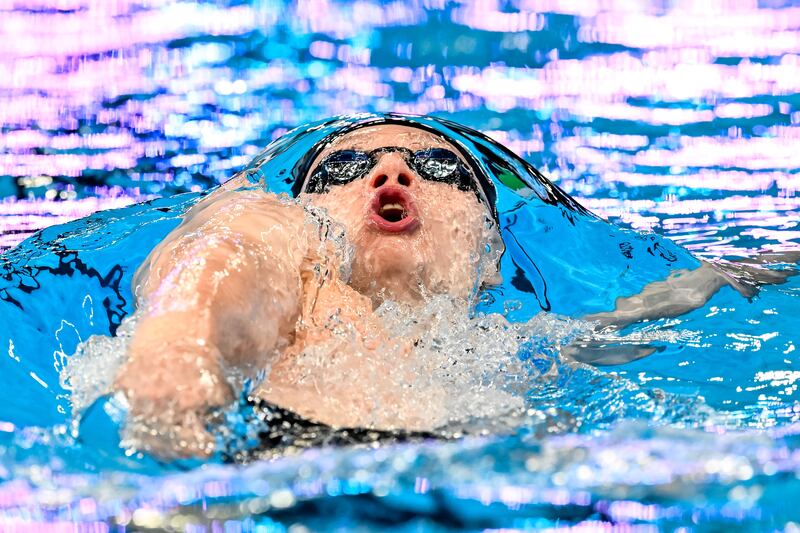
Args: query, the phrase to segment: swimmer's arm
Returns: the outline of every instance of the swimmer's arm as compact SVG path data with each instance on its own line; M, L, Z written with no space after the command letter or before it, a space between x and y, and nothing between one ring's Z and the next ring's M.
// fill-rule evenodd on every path
M614 311L597 313L585 316L586 320L597 322L601 328L612 326L621 328L634 323L681 315L703 306L722 287L736 282L704 261L699 268L691 270L682 269L671 274L666 280L650 283L639 293L631 296L617 298Z
M762 285L784 283L788 277L797 273L796 269L771 270L760 265L784 263L789 264L800 262L800 252L787 252L778 254L766 254L749 259L728 263L711 263L702 261L700 267L692 270L683 269L675 272L665 280L648 284L639 294L617 299L614 311L587 315L585 319L598 322L600 327L624 327L633 323L683 315L705 305L721 288L729 286L748 299L755 296Z
M650 283L639 293L629 297L617 298L614 311L597 313L585 316L584 319L596 323L598 330L623 328L635 323L682 315L703 306L718 290L727 285L731 285L745 295L746 287L708 263L702 262L701 266L695 270L682 269L675 272L665 280ZM580 338L562 349L562 354L575 360L594 365L620 365L650 355L656 350L653 346L647 345L613 343L609 346L603 338L591 337Z
M784 252L775 254L766 254L735 262L714 264L703 262L699 268L692 270L679 270L665 280L648 284L640 294L617 299L614 311L586 315L584 319L596 322L598 330L622 328L635 323L682 315L705 305L718 290L729 285L743 296L749 298L755 296L762 285L783 283L789 277L798 273L796 268L771 269L761 265L779 264L788 265L800 263L800 252ZM657 349L647 344L610 343L602 337L591 336L577 339L562 350L562 354L576 360L594 365L620 365L650 355Z
M302 283L299 269L306 253L303 210L295 205L284 205L275 196L258 191L231 191L220 193L194 207L183 222L148 257L136 275L134 283L140 317L129 350L128 360L117 376L115 386L126 393L132 406L140 415L164 419L163 413L171 413L165 422L179 426L188 418L200 416L210 407L223 405L233 397L224 375L225 368L251 373L268 365L270 356L290 338L299 312Z

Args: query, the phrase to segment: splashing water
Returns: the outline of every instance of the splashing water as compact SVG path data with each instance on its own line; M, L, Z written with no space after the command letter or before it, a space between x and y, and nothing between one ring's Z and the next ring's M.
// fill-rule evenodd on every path
M284 380L291 387L303 389L313 377L313 386L324 391L328 411L342 413L343 420L352 420L354 426L412 428L429 430L446 428L449 433L472 433L511 430L525 421L526 395L534 384L556 378L560 361L559 349L578 336L591 334L591 324L552 315L538 315L524 323L513 323L498 314L474 314L474 302L442 294L429 294L421 307L385 300L374 312L391 336L375 349L365 351L352 328L333 323L324 326L334 334L327 342L307 346L292 362L292 367ZM73 417L79 419L85 410L100 397L112 393L112 384L125 361L140 316L138 312L124 318L113 337L95 335L80 344L61 373L61 385L69 393ZM339 257L342 272L349 272L353 249L340 225L332 221L323 210L304 203L308 220L323 239L320 249ZM149 426L146 420L134 418L128 421L124 444L129 450L149 448L142 440L164 430ZM499 255L491 245L496 234L493 224L488 224L481 229L485 243L481 248L478 271L494 271ZM368 406L363 414L350 416L347 411L352 405L338 398L358 396L358 404ZM240 390L246 378L232 370L226 377L235 390ZM256 379L269 380L269 366ZM525 347L530 353L522 360L519 354ZM529 416L538 402L528 402Z

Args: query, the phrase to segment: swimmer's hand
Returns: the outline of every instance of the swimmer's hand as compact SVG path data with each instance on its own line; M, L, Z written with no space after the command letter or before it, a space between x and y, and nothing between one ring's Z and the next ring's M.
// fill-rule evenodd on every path
M125 393L129 406L129 419L126 427L125 444L165 459L193 457L208 457L214 453L214 439L206 427L208 413L214 409L229 404L233 397L231 387L223 377L217 354L209 347L183 341L164 344L157 346L142 342L134 342L128 360L117 377L115 388Z

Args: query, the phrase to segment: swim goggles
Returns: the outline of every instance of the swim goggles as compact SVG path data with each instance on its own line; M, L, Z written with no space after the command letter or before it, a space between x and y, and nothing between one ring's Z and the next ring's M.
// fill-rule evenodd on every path
M475 179L469 167L452 151L442 148L430 148L417 151L413 151L405 147L393 146L385 146L367 152L355 150L341 150L330 153L321 161L306 183L305 192L314 193L324 193L333 185L343 185L365 177L377 164L381 155L387 153L400 153L407 164L418 176L425 180L455 185L460 190L477 192Z

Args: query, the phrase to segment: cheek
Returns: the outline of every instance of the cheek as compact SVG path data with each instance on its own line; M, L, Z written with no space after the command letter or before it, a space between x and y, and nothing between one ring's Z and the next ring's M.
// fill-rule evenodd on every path
M352 240L358 230L363 226L365 218L365 200L363 192L360 188L352 187L355 184L333 188L329 193L312 196L311 204L325 209L331 218L345 227L348 234L348 238Z
M429 201L425 202L426 207L423 217L427 231L430 235L432 243L439 249L460 253L472 251L483 235L484 216L482 207L465 193L452 194L448 197L444 195L432 195Z
M349 230L359 226L364 216L363 213L363 207L360 203L352 202L343 202L329 206L328 211L331 217L345 226Z

